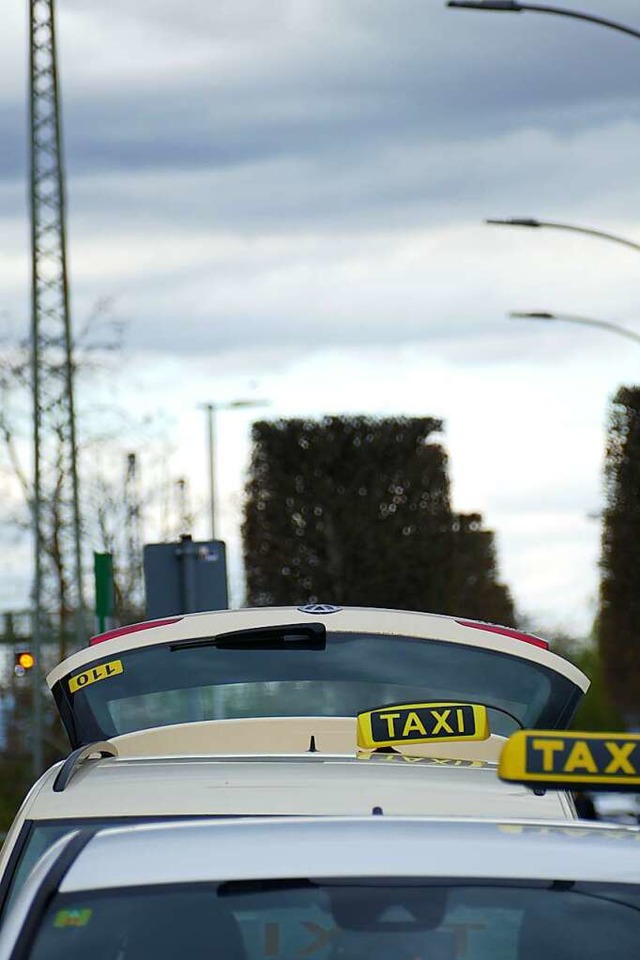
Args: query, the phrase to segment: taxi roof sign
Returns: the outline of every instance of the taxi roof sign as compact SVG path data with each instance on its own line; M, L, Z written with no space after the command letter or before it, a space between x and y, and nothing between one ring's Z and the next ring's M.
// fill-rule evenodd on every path
M487 740L490 734L487 711L483 705L457 702L426 702L418 703L390 705L358 714L357 719L357 744L360 749L369 750L420 743L430 743L441 740L452 741Z
M583 790L597 789L638 791L640 784L640 734L551 731L517 731L511 736L503 748L499 761L498 776L505 781L560 789Z

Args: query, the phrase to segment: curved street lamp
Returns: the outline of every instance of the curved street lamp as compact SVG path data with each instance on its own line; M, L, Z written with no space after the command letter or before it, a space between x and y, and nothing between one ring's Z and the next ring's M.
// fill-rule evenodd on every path
M509 317L513 319L525 319L545 321L559 321L575 323L582 325L604 329L634 341L640 343L640 334L634 332L624 327L611 322L580 316L570 314L554 313L542 311L533 311L529 312L519 311L513 311L509 313Z
M200 408L206 412L208 457L210 527L210 535L212 540L216 540L215 474L215 457L214 416L217 411L244 408L251 408L268 406L270 401L263 399L239 399L229 402L200 404Z
M521 13L531 11L562 16L589 22L624 33L640 40L640 32L616 22L592 15L558 7L534 4L525 4L508 0L448 0L446 6L452 8Z
M575 232L615 242L640 252L640 244L607 232L591 228L582 227L570 224L552 221L539 220L531 218L506 218L504 219L486 219L484 223L493 225L514 226L529 228L551 228Z

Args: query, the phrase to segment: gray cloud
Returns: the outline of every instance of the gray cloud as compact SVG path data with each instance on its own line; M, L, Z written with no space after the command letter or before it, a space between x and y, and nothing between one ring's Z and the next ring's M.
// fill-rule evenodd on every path
M496 16L445 10L439 0L241 0L211 4L191 2L188 17L169 0L112 1L108 8L65 0L59 11L69 191L69 231L76 314L88 314L92 302L108 293L131 320L132 345L194 354L203 349L221 350L356 343L364 332L374 344L435 338L445 343L482 325L483 336L499 325L514 296L538 289L526 275L523 240L468 232L486 216L522 214L605 224L615 219L638 231L628 211L640 209L637 158L640 147L640 118L637 105L638 51L633 41L590 26L542 16ZM25 259L27 232L20 238L16 225L25 212L26 116L14 80L0 106L0 135L8 147L0 155L0 215L6 228L5 302L15 311L21 282L12 266L20 245ZM633 299L635 265L625 259L606 303L622 314ZM630 0L610 0L607 15L632 23L636 13ZM568 263L557 293L569 303L580 286ZM584 298L597 305L598 267L584 288ZM18 58L10 38L11 55L0 71L15 73ZM511 345L494 346L493 356L510 356ZM413 242L425 265L409 253ZM13 0L13 29L20 30Z
M232 10L224 3L214 11L192 1L187 18L174 6L161 3L94 7L65 3L60 26L66 126L71 169L80 172L156 168L172 170L247 164L275 157L313 158L373 155L391 141L399 147L438 142L445 136L466 141L497 135L523 125L561 131L613 124L638 113L635 97L639 68L633 40L610 38L605 31L554 22L554 18L493 16L445 10L439 2L416 0L343 3L336 0L257 3L244 1ZM623 17L629 6L620 2Z
M379 3L306 0L217 4L191 3L188 18L169 3L109 4L109 9L68 2L61 6L60 26L67 151L71 178L93 174L97 179L129 172L249 171L256 180L263 174L267 194L272 164L299 164L311 183L351 168L366 169L413 155L419 159L429 151L464 150L468 168L474 164L473 145L527 127L565 136L593 128L603 130L639 120L635 97L639 67L633 40L610 38L605 31L557 22L552 18L495 16L445 10L440 3L427 0L389 0ZM15 144L23 135L14 100L0 115L0 133L11 148L4 152L0 173L17 172L25 154ZM441 185L443 192L462 182L458 165ZM411 178L402 185L409 199L419 195ZM618 1L621 19L632 14L628 4Z
M68 180L73 319L77 328L105 294L114 298L113 316L127 324L128 363L122 368L134 408L161 401L176 423L186 402L194 417L199 399L233 396L250 375L290 413L348 408L422 410L445 417L454 466L460 461L465 501L496 528L524 607L578 609L595 583L595 538L584 521L572 533L569 518L592 508L602 440L599 419L616 381L638 368L624 341L570 328L511 325L504 314L511 308L567 310L629 323L637 322L637 255L610 245L564 235L518 233L481 226L485 216L529 215L590 225L640 238L640 112L637 96L640 67L638 42L586 24L531 14L516 16L445 10L443 0L194 0L111 0L106 4L58 0L58 15ZM0 48L0 314L11 332L28 328L29 272L27 208L26 15L24 0L5 0ZM638 0L606 0L604 15L640 27ZM565 473L548 476L550 442ZM518 462L504 461L516 434L521 443ZM568 434L580 460L565 463ZM549 524L541 532L542 504L548 507ZM579 11L583 0L562 0Z

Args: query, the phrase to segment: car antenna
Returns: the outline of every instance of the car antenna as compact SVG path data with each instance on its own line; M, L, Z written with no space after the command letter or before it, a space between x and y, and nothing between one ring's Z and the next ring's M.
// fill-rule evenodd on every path
M313 753L318 752L317 750L315 737L312 733L310 740L308 751L309 753Z

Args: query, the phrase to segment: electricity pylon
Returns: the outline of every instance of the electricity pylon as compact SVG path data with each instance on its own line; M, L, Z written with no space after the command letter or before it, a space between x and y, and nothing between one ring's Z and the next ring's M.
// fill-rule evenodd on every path
M67 269L65 215L65 190L56 48L54 0L30 0L30 194L32 270L31 339L34 457L33 471L32 518L34 539L33 626L37 676L34 682L34 768L40 773L43 765L42 749L41 652L45 603L50 611L54 602L60 621L61 651L69 619L75 614L75 642L81 642L84 616L80 512L74 398L74 366Z

